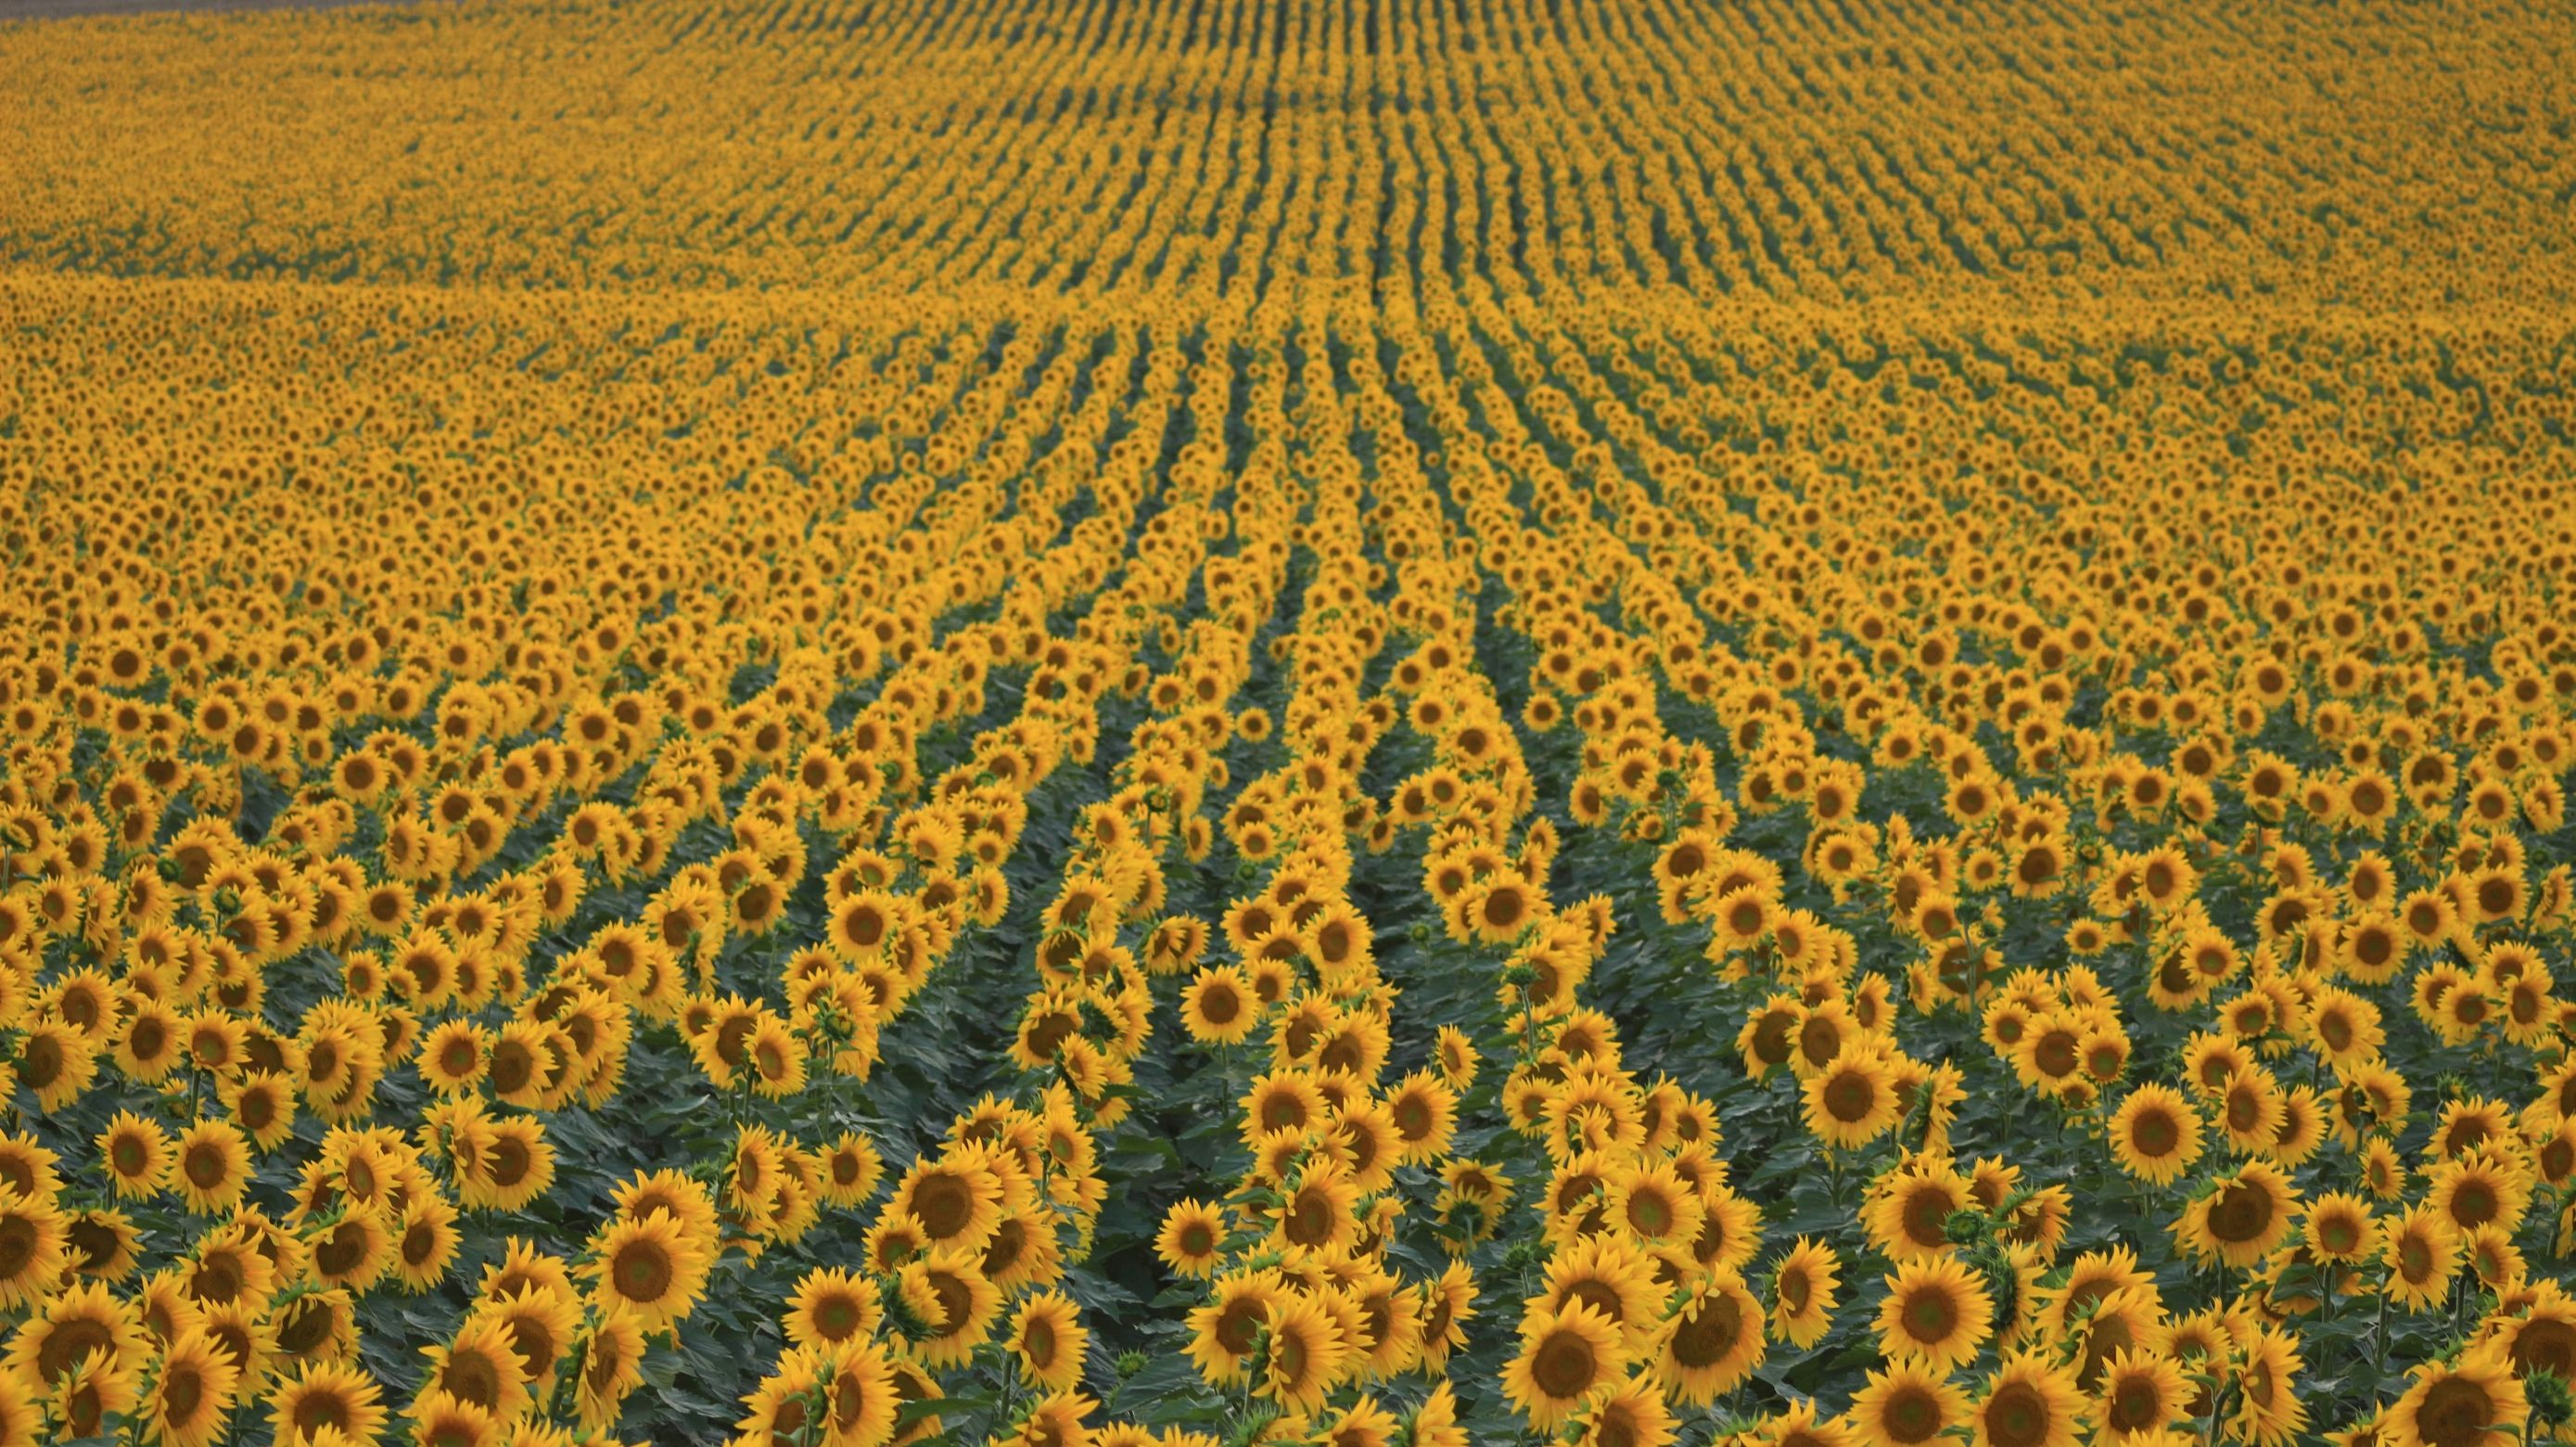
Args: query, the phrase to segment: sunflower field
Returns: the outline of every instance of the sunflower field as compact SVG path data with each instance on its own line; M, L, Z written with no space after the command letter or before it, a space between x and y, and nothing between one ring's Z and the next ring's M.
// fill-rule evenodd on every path
M0 1445L1460 1447L2503 1447L2576 1438L2576 827L2576 14L2557 0L2232 5L1591 0L437 0L0 23Z

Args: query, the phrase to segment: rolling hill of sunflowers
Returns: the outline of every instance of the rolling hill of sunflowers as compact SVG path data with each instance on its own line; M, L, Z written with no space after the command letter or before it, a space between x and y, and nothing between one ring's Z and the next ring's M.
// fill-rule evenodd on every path
M1697 6L1668 1L472 0L456 4L0 24L0 1444L973 1444L1726 1447L2500 1447L2568 1436L2576 1361L2576 846L2563 781L2576 755L2576 17L2560 4Z

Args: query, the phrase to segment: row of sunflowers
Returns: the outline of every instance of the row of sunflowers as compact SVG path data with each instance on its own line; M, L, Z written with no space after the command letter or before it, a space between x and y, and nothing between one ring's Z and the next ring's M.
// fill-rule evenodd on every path
M2576 346L2565 323L2570 24L2560 9L1881 13L1755 6L561 4L60 21L0 28L12 188L0 253L0 1445L610 1447L614 1444L1585 1447L2509 1447L2576 1428L2576 990L2576 849L2564 784L2576 745Z

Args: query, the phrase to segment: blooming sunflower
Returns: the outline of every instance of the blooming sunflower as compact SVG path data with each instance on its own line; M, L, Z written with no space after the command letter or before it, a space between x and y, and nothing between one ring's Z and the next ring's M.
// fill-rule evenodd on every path
M2308 1204L2304 1219L2303 1234L2308 1249L2321 1259L2334 1262L2356 1261L2380 1241L2378 1224L2364 1198L2348 1193L2336 1192L2321 1196Z
M2167 1355L2122 1350L2108 1358L2095 1389L2094 1423L2104 1438L2120 1443L2158 1440L2166 1426L2185 1420L2193 1391L2180 1365Z
M1089 1334L1080 1324L1077 1306L1059 1291L1037 1292L1023 1299L1014 1316L1006 1344L1017 1360L1022 1377L1030 1384L1051 1391L1069 1391L1080 1381Z
M1595 1389L1616 1378L1626 1363L1619 1324L1592 1306L1577 1301L1558 1311L1533 1310L1521 1325L1522 1348L1505 1369L1503 1383L1506 1398L1543 1431L1550 1430L1570 1416Z
M2460 1262L2460 1237L2446 1216L2428 1203L2421 1203L2384 1221L2380 1256L2388 1271L2384 1289L2399 1304L2416 1310L2436 1304L2447 1294Z
M2262 1447L2277 1447L2294 1439L2306 1426L2306 1409L2295 1389L2294 1378L2303 1365L2292 1335L2285 1330L2259 1326L2244 1347L2235 1372L2237 1391L2229 1428L2236 1440Z
M2382 1416L2382 1432L2392 1447L2500 1447L2519 1438L2529 1411L2525 1390L2499 1345L2491 1342L2473 1348L2454 1363L2431 1362L2417 1368L2409 1390Z
M1666 1447L1676 1436L1677 1422L1665 1400L1663 1391L1650 1378L1630 1377L1616 1386L1597 1390L1581 1413L1582 1433L1575 1439L1576 1447ZM1342 1447L1337 1438L1333 1447Z
M111 1365L124 1374L137 1370L150 1350L150 1339L133 1305L120 1300L97 1282L82 1282L47 1299L18 1328L8 1352L7 1369L33 1384L53 1388L74 1368L101 1351L107 1354Z
M1829 1063L1806 1080L1803 1089L1807 1127L1819 1139L1836 1149L1858 1149L1894 1127L1899 1117L1894 1078L1880 1049L1865 1042L1845 1046Z
M1837 1301L1840 1263L1831 1246L1802 1236L1774 1270L1772 1286L1773 1301L1772 1322L1783 1337L1801 1349L1813 1346L1828 1331Z
M1924 1363L1943 1373L1972 1357L1992 1333L1993 1302L1984 1285L1962 1262L1948 1256L1904 1261L1888 1279L1890 1289L1879 1314L1876 1328L1883 1352L1893 1359Z
M1813 1400L1794 1402L1763 1423L1752 1435L1752 1441L1760 1447L1860 1447L1860 1439L1848 1416L1825 1417L1819 1414Z
M72 1228L48 1197L30 1197L13 1186L0 1186L0 1311L12 1312L51 1293L64 1271Z
M1946 1380L1946 1373L1926 1364L1899 1361L1884 1370L1868 1372L1866 1385L1854 1396L1849 1413L1865 1447L1927 1447L1964 1422L1970 1410L1966 1394Z
M1220 964L1204 967L1183 992L1181 1003L1182 1023L1192 1038L1205 1043L1222 1045L1238 1043L1249 1036L1261 1019L1262 1007L1249 978L1238 965Z
M117 1197L125 1199L149 1198L167 1187L172 1155L168 1136L160 1126L125 1110L113 1116L95 1142Z
M529 1399L528 1375L506 1323L487 1308L470 1313L449 1343L422 1349L427 1362L423 1379L424 1388L438 1391L506 1420L516 1415Z
M2287 1175L2277 1166L2263 1159L2244 1162L2233 1175L2218 1180L2208 1192L2189 1204L2173 1228L2184 1248L2196 1257L2217 1259L2239 1269L2258 1263L2288 1236L2298 1201Z
M647 1334L640 1320L632 1313L613 1306L602 1311L584 1340L575 1395L575 1407L585 1426L598 1431L616 1422L626 1395L642 1383L642 1364L647 1348Z
M784 1327L793 1346L827 1345L870 1336L882 1313L875 1285L841 1268L821 1267L804 1274L790 1298Z
M424 1447L496 1447L503 1441L501 1424L484 1408L435 1388L421 1393L409 1410L414 1441Z
M1926 1156L1915 1158L1881 1179L1875 1188L1876 1197L1863 1216L1873 1242L1898 1260L1936 1257L1952 1250L1946 1230L1951 1215L1976 1203L1970 1184L1947 1160Z
M1970 1422L1977 1447L2073 1447L2084 1401L2072 1374L2037 1351L2023 1351L2007 1356L1988 1380L1984 1397L1971 1409Z
M847 1341L828 1349L824 1357L830 1372L826 1388L826 1440L844 1447L876 1447L892 1436L904 1398L894 1366L879 1343Z
M596 1279L595 1293L600 1300L630 1310L653 1331L685 1319L693 1311L704 1290L712 1255L706 1244L693 1236L670 1214L658 1210L643 1218L624 1217L610 1221L591 1242L595 1262L586 1269Z
M1318 1408L1339 1377L1350 1348L1341 1326L1315 1297L1286 1295L1269 1303L1266 1347L1255 1390L1291 1411L1310 1412Z
M1658 1277L1655 1257L1614 1233L1604 1232L1561 1247L1550 1257L1542 1290L1528 1300L1533 1311L1558 1312L1578 1303L1590 1306L1622 1331L1623 1351L1639 1351L1659 1325L1666 1291Z
M327 1428L356 1443L377 1440L387 1419L378 1387L365 1372L349 1367L314 1362L272 1388L268 1398L272 1431L280 1444L301 1443Z
M964 1361L989 1337L1000 1307L1000 1292L982 1272L978 1255L951 1249L935 1249L904 1264L897 1275L902 1302L920 1326L911 1347L923 1364L934 1368Z
M1760 1305L1733 1272L1712 1273L1667 1319L1655 1366L1668 1392L1685 1404L1702 1406L1740 1385L1761 1361L1765 1350Z
M166 1347L141 1402L139 1416L149 1439L171 1447L205 1447L217 1437L242 1376L233 1358L216 1339L195 1328L182 1333Z
M1193 1198L1177 1202L1168 1212L1155 1240L1157 1256L1181 1275L1202 1278L1213 1274L1220 1263L1227 1232L1223 1210Z
M1211 1383L1223 1387L1244 1381L1272 1307L1287 1291L1276 1270L1265 1269L1232 1273L1217 1279L1210 1300L1192 1311L1187 1321L1193 1336L1185 1350L1204 1377Z
M249 1144L235 1125L218 1118L204 1118L189 1125L177 1139L172 1177L190 1211L211 1216L227 1211L242 1198L250 1178Z

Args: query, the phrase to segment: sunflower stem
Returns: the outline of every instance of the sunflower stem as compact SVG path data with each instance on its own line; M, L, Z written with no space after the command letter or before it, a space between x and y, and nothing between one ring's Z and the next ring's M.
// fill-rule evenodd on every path
M2374 1373L2384 1377L2386 1370L2387 1346L2386 1318L2389 1292L2384 1283L2379 1293L2372 1335L2372 1360Z

